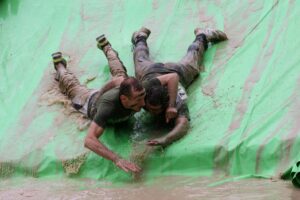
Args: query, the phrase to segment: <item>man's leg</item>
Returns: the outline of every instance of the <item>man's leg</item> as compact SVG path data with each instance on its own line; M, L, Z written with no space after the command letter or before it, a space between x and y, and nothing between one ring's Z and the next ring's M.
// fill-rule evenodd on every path
M89 89L85 86L80 84L79 80L76 77L73 73L69 72L66 68L66 61L62 58L58 59L60 60L55 60L54 56L53 58L54 66L57 72L57 74L56 78L59 83L59 87L62 93L66 95L71 100L74 107L74 108L78 110L81 109L84 104L87 100L90 95L92 90ZM59 55L61 56L61 52L60 54L59 52L54 54Z
M177 63L173 63L171 62L165 63L165 67L168 68L181 72L179 74L181 78L180 81L184 87L185 87L189 86L192 82L198 75L200 71L200 65L202 61L204 52L206 50L207 46L207 41L205 35L201 35L197 36L195 40L193 42L188 48L186 55Z
M145 74L145 73L154 62L149 58L149 49L146 41L149 36L151 32L149 29L143 27L138 31L134 32L132 36L132 42L134 50L133 54L134 58L135 71L135 75L138 80L142 80L142 79Z
M222 41L227 40L227 38L226 34L221 31L217 30L209 29L204 29L196 28L194 32L196 37L192 44L189 46L186 55L178 62L180 63L166 63L165 65L167 68L182 67L183 79L185 79L180 81L184 82L182 84L186 87L191 84L193 80L197 77L200 71L200 67L202 62L204 53L208 46L209 41L210 42L214 43Z
M203 29L197 28L193 31L196 37L192 44L188 47L188 49L187 54L184 56L180 62L181 63L185 65L188 65L194 68L199 71L201 63L202 63L204 52L207 48L209 42L214 43L220 42L228 39L225 33L221 31L212 29Z
M110 71L113 79L121 76L125 77L129 76L127 75L127 71L123 63L120 59L118 55L117 51L114 50L109 42L103 34L96 39L98 43L98 48L102 50L106 57L107 58L110 69Z

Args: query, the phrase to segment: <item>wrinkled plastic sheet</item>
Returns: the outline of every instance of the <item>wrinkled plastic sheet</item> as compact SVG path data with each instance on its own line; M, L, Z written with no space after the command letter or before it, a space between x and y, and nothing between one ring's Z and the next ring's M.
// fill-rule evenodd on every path
M82 145L87 130L78 130L81 123L78 116L66 111L67 102L56 101L55 89L53 85L54 71L51 61L51 52L62 51L68 60L68 68L78 76L81 82L92 88L100 88L110 77L106 59L96 47L95 38L104 33L118 53L130 75L134 75L130 38L132 33L142 26L148 27L152 32L148 40L151 57L158 62L177 61L185 54L188 46L194 39L193 31L195 27L208 27L220 29L227 33L229 40L212 46L206 51L200 76L188 89L191 120L191 127L187 136L167 148L152 154L147 160L146 177L151 178L170 175L209 176L219 173L231 176L258 176L267 177L278 176L295 166L286 176L299 186L299 169L297 163L299 156L299 116L300 94L299 57L297 53L299 45L299 1L282 1L278 0L264 1L182 1L100 1L96 0L36 1L5 0L0 2L0 139L0 174L5 177L24 176L42 177L66 175L118 181L128 180L132 177L119 170L110 162L88 151ZM129 158L132 150L132 138L136 133L133 125L108 127L101 139L108 147L125 158Z

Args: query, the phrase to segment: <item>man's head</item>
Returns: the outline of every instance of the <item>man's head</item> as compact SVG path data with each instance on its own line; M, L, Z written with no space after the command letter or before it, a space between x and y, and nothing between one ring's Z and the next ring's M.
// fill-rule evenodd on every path
M129 109L133 110L137 112L141 110L141 108L145 106L145 100L144 102L145 94L145 90L135 77L128 77L123 80L120 86L120 92L119 94L122 105L127 109Z
M168 92L166 88L162 86L156 86L148 89L147 92L145 99L145 103L146 103L145 109L154 115L158 115L164 112L168 106L169 99Z

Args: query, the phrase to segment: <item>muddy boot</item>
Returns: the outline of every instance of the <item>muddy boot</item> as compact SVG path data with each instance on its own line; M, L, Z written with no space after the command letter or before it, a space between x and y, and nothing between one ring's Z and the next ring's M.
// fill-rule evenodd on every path
M205 35L208 42L215 43L227 40L228 39L226 34L223 32L219 30L206 28L205 29L197 28L194 31L194 35L195 33L196 37L201 34L203 34Z
M100 35L100 36L96 38L97 43L97 47L101 50L103 50L106 45L110 45L109 41L107 40L104 34Z
M140 28L140 30L133 33L132 38L131 40L133 45L135 46L138 42L142 40L146 41L146 40L149 36L151 32L150 30L144 27Z
M66 60L62 57L62 53L60 52L56 52L52 54L52 58L55 70L57 71L57 68L59 64L62 64L66 69L67 64ZM56 73L55 80L57 80L58 82L59 78L59 73Z

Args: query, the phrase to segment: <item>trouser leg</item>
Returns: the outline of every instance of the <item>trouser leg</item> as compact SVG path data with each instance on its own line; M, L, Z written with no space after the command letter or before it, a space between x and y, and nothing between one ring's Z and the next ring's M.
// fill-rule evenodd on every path
M177 67L181 67L183 77L182 84L186 87L191 84L192 81L199 75L201 63L202 63L204 53L207 48L207 43L206 36L203 34L199 34L193 42L188 48L186 55L177 63L165 63L165 67L170 68Z
M121 77L119 76L127 77L127 71L123 63L120 59L118 55L117 51L114 50L111 46L112 45L106 45L103 49L103 51L108 61L109 67L110 67L110 71L112 76L112 78Z
M92 90L89 89L85 86L80 84L79 80L78 80L74 74L70 72L62 66L59 66L57 69L59 85L59 87L62 93L66 95L71 100L73 105L75 109L80 109L84 104L87 100Z
M149 49L147 44L146 39L141 39L143 40L138 41L136 45L135 46L133 56L134 56L135 74L135 75L138 80L142 80L142 79L146 72L153 63L154 65L154 63L149 57Z
M206 36L203 34L199 34L193 42L188 48L186 55L181 59L180 63L184 64L186 66L190 66L198 70L200 70L200 66L202 62L204 53L207 48L207 43Z

